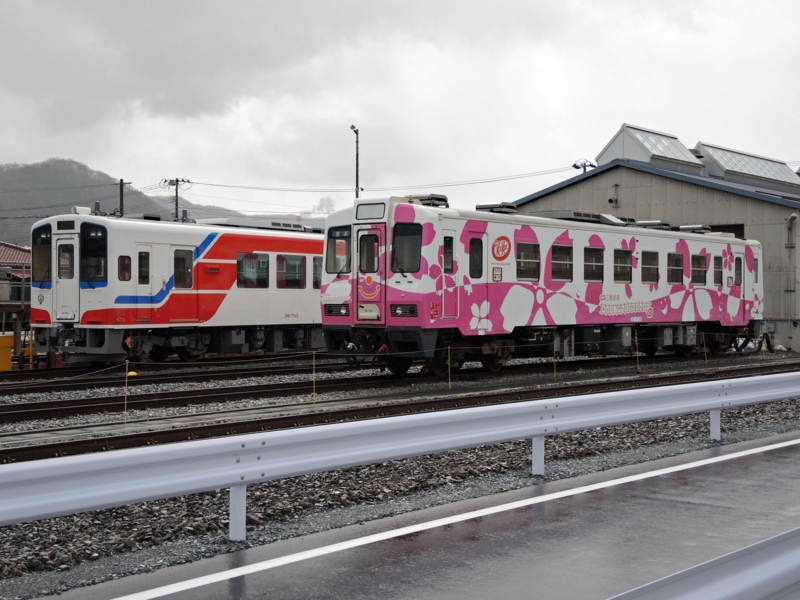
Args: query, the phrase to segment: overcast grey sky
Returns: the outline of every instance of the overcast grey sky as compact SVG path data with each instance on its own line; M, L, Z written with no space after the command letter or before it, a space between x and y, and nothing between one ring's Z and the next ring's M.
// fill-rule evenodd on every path
M5 0L0 5L0 163L37 162L52 157L70 158L143 187L166 177L184 177L200 182L284 188L337 189L354 187L354 135L348 127L354 123L361 131L361 186L377 188L479 179L569 167L579 157L593 159L624 122L675 134L690 148L700 140L788 161L800 161L799 113L800 2L677 1L654 2L456 1L339 1L275 2L219 1L49 1ZM197 185L186 196L193 201L263 211L307 210L329 195L339 208L352 201L352 192L254 192ZM573 175L574 171L499 183L436 189L459 207L516 199Z

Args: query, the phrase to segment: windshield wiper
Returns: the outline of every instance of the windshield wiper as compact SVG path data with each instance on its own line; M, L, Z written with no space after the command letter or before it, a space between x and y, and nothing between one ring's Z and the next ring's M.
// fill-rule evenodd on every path
M338 278L343 274L346 269L348 269L349 265L345 264L339 272L337 273L336 278Z

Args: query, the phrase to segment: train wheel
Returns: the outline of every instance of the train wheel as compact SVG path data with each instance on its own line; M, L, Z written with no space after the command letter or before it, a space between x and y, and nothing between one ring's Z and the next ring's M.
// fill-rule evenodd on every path
M487 370L491 372L498 372L502 367L504 363L497 355L486 355L481 358L481 363L483 367Z
M176 351L181 361L189 363L190 362L195 362L201 358L202 354L195 354L188 350L189 349L181 348Z
M412 364L412 359L407 357L395 357L389 356L387 359L387 367L392 374L399 377L405 376Z
M433 358L426 359L426 364L428 371L438 377L445 377L448 373L448 368L446 351L442 351L441 349L437 349Z
M150 351L148 355L151 361L156 362L164 362L169 356L171 354L170 350L162 346L154 346Z

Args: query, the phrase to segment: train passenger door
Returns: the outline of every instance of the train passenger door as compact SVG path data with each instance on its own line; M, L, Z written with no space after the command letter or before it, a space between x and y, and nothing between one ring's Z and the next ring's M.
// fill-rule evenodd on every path
M77 236L57 238L56 247L56 257L57 271L55 281L54 307L56 312L55 319L59 321L78 321L80 316L79 309L79 282L77 265L78 247L78 240Z
M196 322L198 318L198 295L196 290L194 274L194 256L195 248L181 247L172 246L173 272L173 297L170 303L170 322Z
M455 252L455 241L456 239L454 230L443 230L443 251L442 274L440 286L442 293L442 316L445 318L453 318L458 317L458 304L459 300L458 285L458 274L454 272L456 267Z
M486 234L473 233L468 242L468 274L472 289L472 293L467 298L467 303L470 307L468 315L470 320L468 329L473 331L484 332L491 329L489 317L488 270L487 238Z
M385 237L385 224L374 224L357 231L357 242L356 251L358 259L357 270L357 279L355 293L356 307L355 322L368 322L376 324L385 324L386 320L385 311L385 284L386 270Z
M745 282L744 253L734 253L734 285L731 291L731 295L739 297L740 303L738 311L736 315L736 321L739 323L746 323L748 320L745 313Z
M148 322L152 320L153 306L152 282L153 278L151 274L151 261L152 247L148 245L137 245L137 283L136 322Z

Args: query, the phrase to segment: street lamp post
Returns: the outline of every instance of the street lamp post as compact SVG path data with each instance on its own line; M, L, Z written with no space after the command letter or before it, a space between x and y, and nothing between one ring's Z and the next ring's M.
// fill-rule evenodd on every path
M351 125L351 130L353 130L356 136L356 173L355 192L356 198L359 198L359 130L354 126L356 125Z

